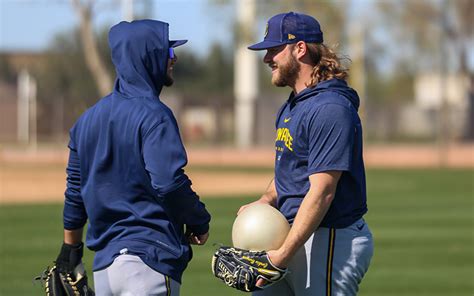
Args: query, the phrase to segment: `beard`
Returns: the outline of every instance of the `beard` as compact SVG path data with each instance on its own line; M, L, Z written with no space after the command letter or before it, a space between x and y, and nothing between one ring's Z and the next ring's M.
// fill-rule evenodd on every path
M164 86L168 87L173 85L174 81L173 77L172 77L167 73L165 77L164 82L163 81Z
M278 74L272 77L272 82L275 86L282 87L288 86L293 87L295 84L301 67L294 56L290 55L288 62L286 64L278 65Z

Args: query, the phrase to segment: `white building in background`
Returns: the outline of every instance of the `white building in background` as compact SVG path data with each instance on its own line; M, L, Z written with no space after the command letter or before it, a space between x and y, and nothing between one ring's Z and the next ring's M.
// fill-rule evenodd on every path
M468 93L469 85L469 79L467 76L457 75L447 75L446 78L438 74L423 74L416 77L414 86L415 100L416 106L428 110L433 109L437 110L441 107L443 98L445 98L447 103L450 108L460 109L469 107Z
M398 121L398 128L400 132L408 136L424 138L427 137L436 137L440 124L440 112L444 99L446 104L449 120L449 129L452 139L458 139L465 135L467 129L470 104L469 95L469 77L456 74L449 74L442 76L437 73L424 73L417 76L414 82L414 93L415 99L413 104L404 107L401 111L400 117Z

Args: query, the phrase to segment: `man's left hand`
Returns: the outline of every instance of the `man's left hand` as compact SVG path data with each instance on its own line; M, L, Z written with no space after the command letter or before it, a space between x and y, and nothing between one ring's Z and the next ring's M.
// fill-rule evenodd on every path
M239 290L249 292L265 288L272 284L277 282L284 278L288 270L274 266L267 256L267 252L263 251L258 252L223 246L218 249L213 256L212 261L212 268L213 274L227 285ZM256 284L260 281L260 285Z
M280 250L271 250L267 252L268 260L275 266L281 269L286 269L287 267L287 262L286 258L283 257L279 251ZM259 287L264 287L267 282L263 279L258 279L257 282L256 286Z

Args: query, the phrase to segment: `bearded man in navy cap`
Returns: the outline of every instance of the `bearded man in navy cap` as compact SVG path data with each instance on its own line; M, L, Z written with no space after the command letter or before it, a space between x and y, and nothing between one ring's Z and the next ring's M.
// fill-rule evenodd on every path
M281 87L290 87L292 91L276 116L276 153L274 178L266 191L256 203L264 203L275 207L285 216L291 225L291 229L281 248L268 251L268 257L275 266L289 269L288 276L270 287L261 279L257 285L264 288L253 295L356 295L361 281L369 266L373 252L372 234L362 216L367 212L365 171L362 155L362 126L358 115L359 99L357 93L347 85L348 70L342 66L339 57L323 43L323 33L317 20L308 15L291 12L276 15L268 21L263 41L248 47L252 50L267 50L263 60L272 70L272 84ZM240 207L239 213L248 206Z

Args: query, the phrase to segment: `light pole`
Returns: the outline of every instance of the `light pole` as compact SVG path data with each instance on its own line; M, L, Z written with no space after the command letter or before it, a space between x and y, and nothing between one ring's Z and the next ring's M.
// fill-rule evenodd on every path
M36 89L36 81L25 68L18 74L18 87L17 91L18 95L17 114L17 138L20 143L29 144L36 150L37 144L37 124Z
M255 117L255 102L258 91L258 79L257 56L246 48L253 40L256 16L256 7L255 0L237 0L237 13L238 35L235 56L234 84L235 104L234 122L236 145L240 148L249 148L252 144Z

